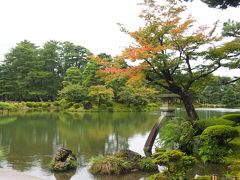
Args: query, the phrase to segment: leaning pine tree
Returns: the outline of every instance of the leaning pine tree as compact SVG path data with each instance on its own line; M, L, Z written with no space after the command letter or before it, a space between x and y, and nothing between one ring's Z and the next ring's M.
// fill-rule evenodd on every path
M216 30L217 22L211 27L202 26L198 27L194 26L195 20L190 16L183 19L186 7L180 5L174 0L167 0L166 4L160 5L153 1L148 1L143 4L145 8L141 13L140 16L144 21L145 25L134 32L130 32L123 28L121 29L131 36L136 41L132 45L125 49L122 55L122 59L127 60L138 61L138 65L124 69L117 67L110 67L105 69L104 72L110 75L115 73L126 74L129 76L136 76L136 71L143 74L148 81L165 89L180 96L185 108L190 121L193 123L198 119L198 117L193 104L193 100L190 93L195 84L217 70L222 66L226 65L224 63L231 59L231 52L227 50L223 51L224 44L221 44L222 37L216 34ZM131 72L135 69L134 73Z

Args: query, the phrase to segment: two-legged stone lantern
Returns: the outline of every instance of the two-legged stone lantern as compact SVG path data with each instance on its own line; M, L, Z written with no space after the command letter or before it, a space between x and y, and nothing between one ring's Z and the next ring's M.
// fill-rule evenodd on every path
M164 104L161 108L160 106L161 115L151 130L149 135L144 146L144 152L146 156L151 156L152 154L152 148L157 135L158 134L160 125L163 120L164 119L170 117L174 117L175 115L175 109L176 109L174 105L174 98L178 98L181 97L175 94L161 94L159 97L164 101Z

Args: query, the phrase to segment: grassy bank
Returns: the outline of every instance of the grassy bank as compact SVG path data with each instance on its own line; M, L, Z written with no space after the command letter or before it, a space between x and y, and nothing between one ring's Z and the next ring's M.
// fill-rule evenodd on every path
M21 110L42 110L40 109L47 110L57 110L73 112L98 112L102 111L115 112L128 112L149 111L154 111L158 110L161 105L160 103L149 103L148 105L144 106L136 106L117 103L112 103L107 105L103 104L99 106L95 104L91 104L88 108L84 107L83 103L77 103L62 101L57 101L53 102L0 102L0 110L8 110L12 111Z

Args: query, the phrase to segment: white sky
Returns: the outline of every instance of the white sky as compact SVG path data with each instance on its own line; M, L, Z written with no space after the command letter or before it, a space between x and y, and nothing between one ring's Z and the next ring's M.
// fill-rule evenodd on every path
M141 8L136 4L142 1L140 0L0 0L0 60L2 60L5 53L6 53L19 42L26 39L40 46L45 42L49 40L65 41L69 41L87 48L91 51L96 54L103 52L114 55L119 54L131 41L128 36L121 32L120 31L117 23L121 23L130 29L136 29L141 22L138 16ZM222 22L232 19L240 21L240 8L229 8L226 10L211 9L209 8L199 0L195 0L191 3L187 3L190 12L200 25L211 25L218 19Z

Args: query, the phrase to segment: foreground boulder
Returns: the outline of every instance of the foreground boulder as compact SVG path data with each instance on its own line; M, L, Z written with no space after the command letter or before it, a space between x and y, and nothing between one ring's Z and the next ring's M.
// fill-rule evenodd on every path
M63 148L59 148L61 149L58 149L53 160L50 164L50 168L54 171L68 171L66 170L76 169L77 165L77 161L76 157L72 152L71 150Z
M124 174L132 172L141 171L148 172L157 171L157 165L153 163L152 159L143 157L139 154L135 152L128 149L126 149L120 151L113 155L104 156L100 156L93 159L90 166L90 169L89 169L92 174L101 175L115 175Z

